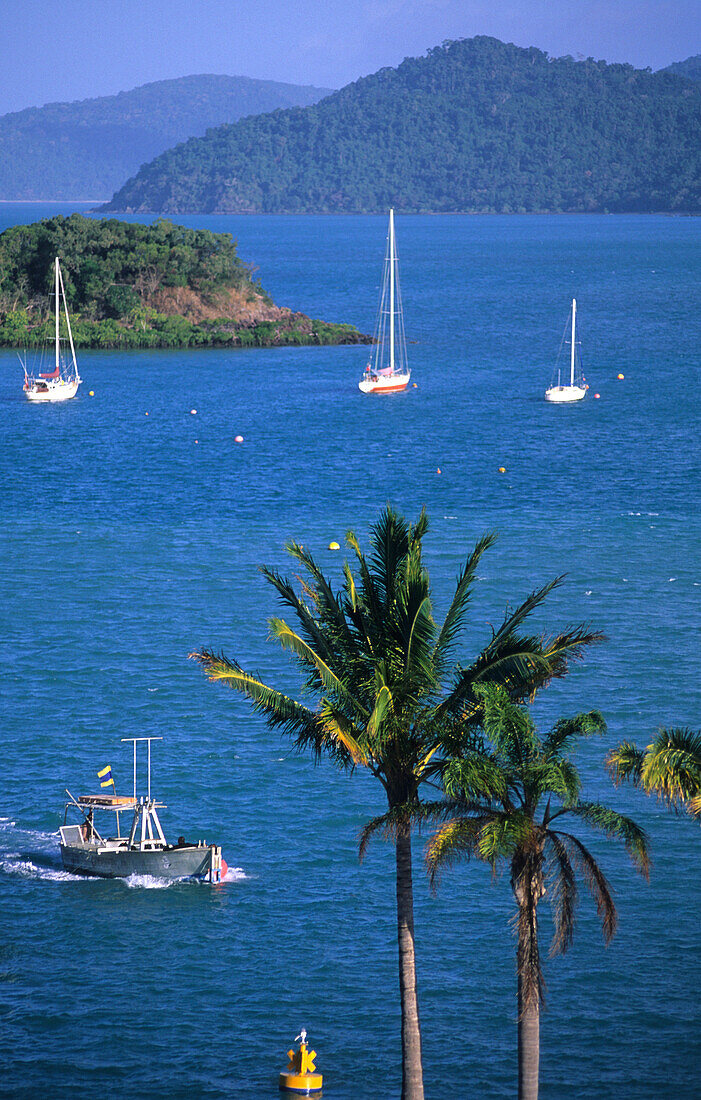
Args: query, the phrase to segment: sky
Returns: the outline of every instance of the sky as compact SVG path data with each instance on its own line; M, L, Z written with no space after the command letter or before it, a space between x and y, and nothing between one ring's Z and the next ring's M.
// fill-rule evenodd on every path
M0 67L0 114L30 106L115 94L151 81L202 73L234 75L336 88L411 56L417 56L446 40L486 34L522 46L536 46L554 56L591 57L656 69L701 52L701 8L698 0L307 0L0 0L0 32L3 49Z

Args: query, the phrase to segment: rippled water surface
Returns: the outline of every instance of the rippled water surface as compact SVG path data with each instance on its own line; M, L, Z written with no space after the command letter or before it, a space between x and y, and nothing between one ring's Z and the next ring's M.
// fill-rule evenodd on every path
M274 1098L288 1046L303 1024L309 1029L330 1099L383 1100L399 1093L398 1003L392 853L380 844L358 866L357 831L383 808L379 791L363 775L345 776L296 755L231 693L207 683L186 655L207 643L292 690L292 668L266 639L266 616L280 610L256 569L261 562L285 570L285 540L303 541L339 582L342 556L326 549L352 526L362 537L387 499L413 517L424 503L432 520L426 555L442 612L462 558L484 530L498 529L500 541L484 560L463 651L470 655L511 603L556 574L568 573L537 622L544 630L587 620L610 638L536 706L541 723L596 705L608 718L609 734L581 751L580 763L590 793L635 814L651 832L655 863L649 886L635 876L618 850L597 838L591 844L615 887L621 927L605 950L592 905L583 897L574 949L547 965L548 1007L541 1026L543 1098L662 1100L695 1095L699 1064L700 836L686 817L675 818L633 790L612 791L600 767L608 747L627 736L644 743L658 724L699 726L698 290L699 220L655 217L401 217L396 220L414 389L390 398L363 397L356 388L365 353L361 348L81 353L81 396L64 406L32 407L23 399L16 353L0 350L3 722L0 728L0 1096L63 1098L79 1094ZM476 866L447 873L437 897L429 895L417 842L415 878L417 945L427 1098L506 1098L515 1095L515 979L509 883ZM110 762L120 794L131 789L131 759L120 737L163 736L154 750L154 780L166 832L220 841L231 870L222 886L84 880L62 872L57 837L66 786L76 794L96 788L96 771ZM385 232L384 218L202 218L182 221L232 232L276 302L372 330ZM589 398L575 408L548 407L543 400L572 296L578 297ZM0 227L66 208L1 207Z

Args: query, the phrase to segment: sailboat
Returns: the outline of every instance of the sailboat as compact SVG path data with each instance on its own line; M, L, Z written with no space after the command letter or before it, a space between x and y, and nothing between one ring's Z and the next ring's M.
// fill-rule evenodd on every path
M557 403L569 403L583 399L587 389L582 375L581 360L578 349L579 345L576 339L576 299L572 299L571 315L567 322L571 321L570 348L570 361L569 384L562 384L561 371L559 364L560 355L558 355L557 376L557 384L552 385L545 391L545 401ZM560 350L566 341L567 325Z
M407 361L402 305L399 283L394 223L394 212L392 208L389 213L389 227L384 265L383 281L374 336L374 351L358 384L362 393L391 393L406 389L410 379L410 372Z
M58 402L67 400L76 396L81 380L78 371L72 334L65 292L58 256L55 260L55 357L54 370L49 373L41 373L37 376L27 374L26 366L23 362L25 379L23 388L28 400L35 402ZM60 353L60 307L59 294L62 299L71 351L71 362L67 363Z

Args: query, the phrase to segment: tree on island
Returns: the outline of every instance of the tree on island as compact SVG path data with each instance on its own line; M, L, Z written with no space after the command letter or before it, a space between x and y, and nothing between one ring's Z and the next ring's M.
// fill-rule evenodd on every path
M261 571L298 622L295 630L279 617L269 619L270 633L293 657L305 675L302 693L313 700L313 708L284 694L246 671L236 662L207 649L192 654L213 681L222 681L247 696L272 728L282 729L300 750L309 750L316 760L325 755L342 769L367 768L384 789L389 812L380 819L395 845L402 1051L402 1100L423 1100L424 1090L414 940L411 831L422 785L437 773L446 754L458 752L482 718L484 703L477 689L481 680L502 683L511 699L522 700L567 672L569 663L601 635L579 626L548 637L521 632L526 617L542 603L559 578L533 593L514 611L507 611L502 625L468 665L455 664L454 651L467 611L480 558L494 541L494 534L481 538L459 572L453 600L441 625L434 619L429 575L422 559L422 543L429 524L424 511L413 526L388 505L370 531L370 555L364 554L353 531L345 536L356 568L344 562L344 587L336 593L308 550L293 542L286 549L305 572L299 595L290 580L265 567Z
M606 944L616 930L617 917L610 886L596 860L578 836L559 827L567 816L623 842L636 868L647 878L649 865L647 837L641 828L631 819L602 804L581 800L581 779L568 753L579 738L606 730L602 716L595 711L559 721L542 740L525 708L515 705L501 685L482 683L474 688L484 707L481 729L461 756L448 762L444 775L447 800L433 807L434 814L447 818L427 846L427 865L434 889L442 869L459 860L474 857L489 864L494 873L501 864L508 864L516 908L518 1011L518 1100L538 1100L540 1008L544 998L544 982L540 957L538 904L545 898L551 903L555 928L550 950L551 956L566 952L573 940L578 892L577 871L596 904Z
M631 742L623 742L608 755L607 764L610 774L616 783L627 780L640 787L648 794L656 793L669 808L676 809L682 806L701 824L701 732L695 734L690 728L675 728L669 729L662 727L644 751Z

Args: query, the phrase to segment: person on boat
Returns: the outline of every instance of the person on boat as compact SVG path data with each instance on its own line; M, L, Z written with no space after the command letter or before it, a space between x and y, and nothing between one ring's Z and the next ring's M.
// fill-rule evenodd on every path
M94 835L93 816L93 810L90 809L87 816L84 821L82 827L82 834L84 842L89 843L93 840Z

